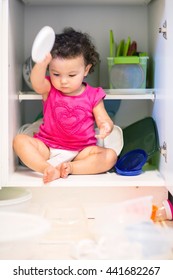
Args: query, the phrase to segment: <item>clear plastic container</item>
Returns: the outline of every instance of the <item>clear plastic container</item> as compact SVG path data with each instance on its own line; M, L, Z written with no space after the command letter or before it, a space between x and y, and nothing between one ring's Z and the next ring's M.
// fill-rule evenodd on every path
M109 87L114 89L119 88L146 88L147 72L147 64L149 57L141 56L121 56L119 57L107 57L109 76Z
M173 220L173 206L169 200L165 200L161 203L163 204L159 207L158 207L154 205L153 204L152 210L151 219L156 222L159 222L167 220Z
M88 221L86 217L85 212L81 204L76 201L76 205L74 205L75 201L69 201L69 204L65 203L67 202L56 204L58 203L47 203L45 213L45 218L49 220L51 224L51 230L45 238L47 240L49 240L49 242L69 242L78 240L89 237L88 236L88 225L87 223Z

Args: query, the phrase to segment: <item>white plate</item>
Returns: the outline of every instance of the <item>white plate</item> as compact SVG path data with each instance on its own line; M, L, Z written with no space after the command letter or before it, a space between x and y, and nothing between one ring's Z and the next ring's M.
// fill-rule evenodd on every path
M38 62L42 61L49 52L51 51L55 41L55 34L54 30L50 27L49 26L45 26L40 30L35 39L32 48L32 53L31 51L33 61L37 63Z

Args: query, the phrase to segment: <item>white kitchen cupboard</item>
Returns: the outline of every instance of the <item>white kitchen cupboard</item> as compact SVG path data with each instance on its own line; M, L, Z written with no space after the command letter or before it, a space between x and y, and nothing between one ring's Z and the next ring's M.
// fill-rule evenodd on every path
M149 53L151 66L155 66L152 82L153 90L136 92L134 89L134 95L127 91L125 95L120 91L115 91L115 95L107 95L107 99L123 99L121 105L116 117L116 121L120 126L126 125L145 116L152 115L157 123L161 145L165 142L170 145L167 151L167 162L165 162L165 157L161 155L158 170L150 170L138 176L132 177L117 176L115 173L111 173L91 176L69 176L67 180L61 179L53 182L48 185L53 186L61 186L65 187L74 186L102 187L106 186L111 187L146 187L150 194L153 189L158 192L159 190L165 194L165 187L173 193L171 173L171 141L167 139L170 137L169 128L171 117L166 114L169 101L165 100L168 95L166 84L168 78L165 74L166 69L165 58L169 42L169 35L166 41L158 31L167 17L165 5L169 2L171 6L171 1L167 0L148 1L142 0L126 0L122 1L118 0L96 0L84 2L80 0L54 0L48 1L38 0L34 1L30 0L25 1L17 0L1 0L0 3L2 44L1 45L1 61L0 76L1 86L0 102L1 110L0 127L1 131L0 144L0 181L0 186L42 186L41 175L19 166L12 149L12 141L19 128L25 120L22 114L26 112L29 116L33 114L35 108L40 101L34 99L37 97L31 92L28 93L24 90L22 78L22 64L30 55L32 43L35 36L42 26L49 25L53 27L56 32L60 32L64 26L73 26L74 28L83 30L91 34L94 39L101 57L100 76L100 83L104 88L108 88L108 75L106 58L109 54L109 30L113 29L118 41L123 37L127 37L129 35L138 42L138 48Z

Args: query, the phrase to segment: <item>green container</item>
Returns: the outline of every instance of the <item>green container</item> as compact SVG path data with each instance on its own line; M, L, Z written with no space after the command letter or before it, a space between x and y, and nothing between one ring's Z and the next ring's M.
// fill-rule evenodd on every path
M140 88L146 88L147 70L147 62L149 58L146 56L120 56L118 57L108 57L107 59L108 63L109 77L109 86L111 89Z
M144 149L148 156L148 160L152 158L159 150L159 139L157 127L155 122L153 118L151 117L146 117L130 125L123 129L124 146L121 152L120 157L121 157L128 152L129 152L136 149Z

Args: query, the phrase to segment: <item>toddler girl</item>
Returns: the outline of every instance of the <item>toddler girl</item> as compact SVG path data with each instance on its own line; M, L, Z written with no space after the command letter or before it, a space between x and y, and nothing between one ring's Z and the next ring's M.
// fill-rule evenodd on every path
M95 174L108 171L117 162L117 153L114 149L101 147L97 145L97 138L105 139L112 131L114 126L112 121L106 111L104 105L103 100L106 94L101 87L95 88L84 82L83 81L86 76L93 71L94 67L99 60L99 56L88 35L68 28L61 34L57 34L55 43L51 53L47 54L44 60L34 65L31 74L31 82L35 92L42 95L43 105L43 121L34 137L23 134L18 134L14 140L14 150L24 164L33 170L42 173L44 184L59 178L64 178L71 174ZM99 130L99 135L95 136L95 122ZM46 76L47 66L49 69L49 76Z

